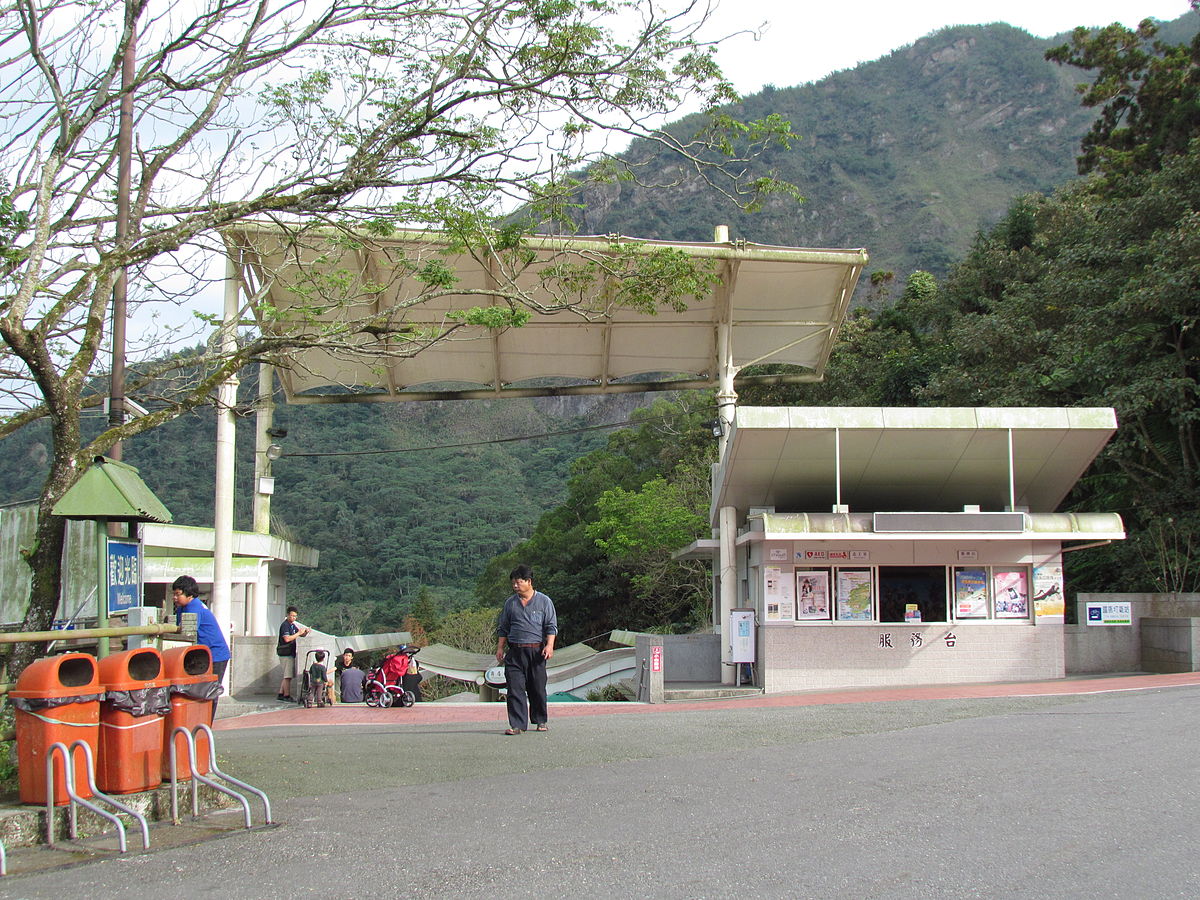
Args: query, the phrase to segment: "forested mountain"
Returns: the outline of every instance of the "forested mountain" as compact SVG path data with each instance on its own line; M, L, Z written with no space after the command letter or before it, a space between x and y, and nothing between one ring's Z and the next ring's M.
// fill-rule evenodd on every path
M893 270L904 289L897 307L859 316L849 323L825 385L744 395L757 403L1128 403L1130 414L1170 404L1151 390L1156 377L1185 397L1187 378L1162 366L1144 372L1136 390L1113 393L1113 382L1140 360L1164 358L1152 337L1191 326L1134 315L1117 277L1104 295L1088 288L1088 240L1108 240L1111 252L1096 262L1140 272L1159 250L1187 259L1190 198L1177 209L1163 198L1194 171L1183 167L1143 188L1159 205L1142 215L1148 232L1122 233L1090 229L1087 209L1136 220L1134 187L1126 185L1120 201L1078 191L1053 201L1015 200L1031 192L1048 193L1075 177L1081 139L1096 117L1072 87L1088 75L1044 60L1051 44L1005 25L948 28L878 60L803 87L768 89L743 101L744 118L781 113L801 136L791 151L769 154L768 164L809 198L799 207L774 199L759 215L734 215L694 182L655 193L628 181L587 193L580 230L651 238L711 240L713 224L731 224L736 237L776 245L868 247L875 271ZM279 407L275 424L287 429L272 505L278 533L322 550L319 570L290 572L292 597L306 608L306 621L344 633L397 627L425 587L442 610L499 599L508 565L518 557L537 565L570 614L563 638L573 641L609 627L695 624L692 601L706 579L668 567L666 545L697 524L694 515L712 451L703 395L689 395L689 410L661 410L683 418L614 437L589 427L623 420L654 397L595 398ZM209 411L190 415L128 443L124 454L183 524L212 523L214 419ZM47 454L35 426L6 439L0 462L0 496L7 500L35 498ZM1166 446L1174 420L1150 417L1143 438L1117 447L1134 469L1138 452L1170 459L1196 450ZM250 527L252 419L240 421L236 527ZM1131 327L1112 357L1124 361L1101 367L1105 321ZM646 162L645 181L668 181L673 175L641 145L629 154ZM1196 31L1194 14L1163 30L1167 41L1185 41ZM1079 311L1047 310L1060 287L1073 291ZM1062 251L1072 260L1070 283L1054 281ZM248 404L255 395L255 372L242 377L241 399ZM1020 356L988 357L988 348L1013 347L1021 335ZM544 432L572 432L535 441L488 442ZM1177 510L1195 499L1190 487L1168 501ZM1159 246L1151 236L1158 222L1176 242ZM903 277L918 268L949 277L944 289L931 276ZM1108 306L1086 318L1088 296ZM1155 485L1171 475L1166 462L1154 470ZM1073 358L1088 369L1089 379L1073 377ZM1103 472L1119 472L1123 460L1111 455ZM1130 571L1132 548L1112 565ZM1103 509L1116 507L1109 479ZM1079 325L1076 343L1060 340Z
M1082 106L1074 85L1085 80L1080 72L1045 60L1046 49L1064 42L1065 36L1046 40L1004 24L946 28L881 58L803 86L771 87L744 99L736 113L749 121L775 112L789 120L797 136L790 150L774 148L755 161L753 173L771 172L798 187L806 202L776 197L759 213L733 212L717 193L685 175L670 156L645 142L630 148L649 187L627 180L588 190L576 220L582 233L709 241L715 225L730 224L733 237L761 243L806 247L867 247L871 256L870 271L894 271L898 277L920 268L940 276L966 252L976 231L1000 220L1014 197L1032 191L1047 192L1075 176L1080 143L1095 114ZM1163 38L1182 43L1196 30L1187 16L1163 29ZM681 135L701 124L695 119L678 122L671 130ZM678 187L653 187L678 177L684 180ZM869 277L861 281L860 301L867 292Z

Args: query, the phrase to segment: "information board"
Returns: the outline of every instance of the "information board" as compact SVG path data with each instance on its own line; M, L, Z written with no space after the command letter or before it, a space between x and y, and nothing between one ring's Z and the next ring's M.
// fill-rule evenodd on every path
M117 538L109 538L107 546L107 568L108 610L109 614L122 613L133 607L142 605L141 599L142 593L140 557L140 543L134 540L124 540Z

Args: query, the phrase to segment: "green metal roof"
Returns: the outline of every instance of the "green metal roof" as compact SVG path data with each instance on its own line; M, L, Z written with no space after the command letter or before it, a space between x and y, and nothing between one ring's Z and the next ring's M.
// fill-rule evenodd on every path
M169 523L173 520L171 514L140 477L136 468L104 457L96 457L93 464L59 501L52 510L53 514L72 519L99 519Z

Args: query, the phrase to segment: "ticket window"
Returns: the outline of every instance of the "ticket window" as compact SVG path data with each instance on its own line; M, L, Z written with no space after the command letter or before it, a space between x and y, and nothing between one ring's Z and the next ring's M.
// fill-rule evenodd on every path
M878 574L879 621L883 623L935 623L948 621L947 602L946 568L942 566L911 567L905 566L879 566Z

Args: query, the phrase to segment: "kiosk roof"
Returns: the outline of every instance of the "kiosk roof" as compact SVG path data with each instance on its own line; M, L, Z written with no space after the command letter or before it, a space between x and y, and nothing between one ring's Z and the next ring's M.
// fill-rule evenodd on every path
M1116 430L1116 413L1110 408L788 408L739 407L714 485L712 516L723 506L734 506L742 519L752 507L773 507L782 512L825 512L839 502L854 512L907 511L958 511L971 504L986 510L1003 510L1010 505L1010 465L1014 506L1034 512L1053 512Z

